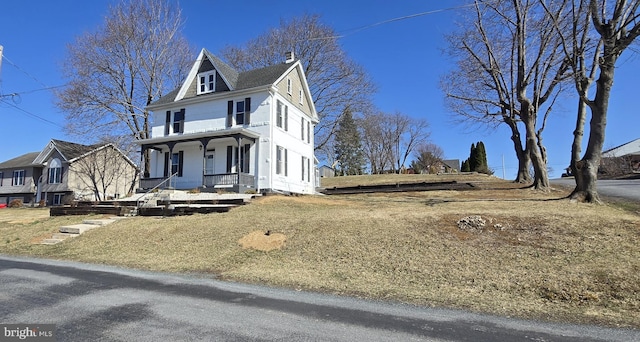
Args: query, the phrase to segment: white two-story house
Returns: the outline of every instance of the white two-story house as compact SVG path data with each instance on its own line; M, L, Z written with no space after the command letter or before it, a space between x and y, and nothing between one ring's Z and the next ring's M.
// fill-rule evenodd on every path
M151 189L157 186L187 190L198 189L244 192L251 189L261 192L277 192L311 194L315 192L317 161L314 156L314 128L319 119L308 86L302 64L288 55L284 63L244 72L238 72L203 48L182 86L153 103L148 108L153 114L151 138L139 141L142 153L150 153L150 165L140 183L142 189Z

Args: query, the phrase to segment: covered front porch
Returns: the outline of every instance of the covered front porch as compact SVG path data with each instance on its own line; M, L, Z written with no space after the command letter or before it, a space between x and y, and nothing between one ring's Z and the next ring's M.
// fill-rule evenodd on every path
M242 193L252 189L257 189L256 177L257 171L255 160L258 152L257 133L242 128L222 131L190 134L171 135L155 138L140 141L142 165L145 165L145 155L149 161L139 182L139 191L145 192L157 189L164 189L195 190L206 192L222 190L232 192Z

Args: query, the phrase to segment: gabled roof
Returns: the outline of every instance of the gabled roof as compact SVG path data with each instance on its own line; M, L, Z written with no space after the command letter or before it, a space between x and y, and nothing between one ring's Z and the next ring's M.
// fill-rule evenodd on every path
M34 163L36 158L41 152L31 152L6 161L0 163L0 169L12 169L16 168L27 167L37 166L40 164Z
M197 76L201 65L207 60L211 63L217 72L221 77L230 91L243 90L257 87L273 85L289 71L298 61L273 65L261 68L239 72L205 49L202 49L197 59L184 82L180 87L163 96L158 100L150 104L150 107L172 103L186 98L187 93ZM220 93L216 92L198 96L205 96Z
M70 161L91 151L97 148L100 145L84 145L60 140L52 139L46 147L38 155L35 160L36 163L41 164L45 162L49 157L54 150L59 152L58 153L62 156L65 161Z
M620 157L628 155L636 155L640 154L640 138L634 140L613 148L605 151L603 151L603 157Z

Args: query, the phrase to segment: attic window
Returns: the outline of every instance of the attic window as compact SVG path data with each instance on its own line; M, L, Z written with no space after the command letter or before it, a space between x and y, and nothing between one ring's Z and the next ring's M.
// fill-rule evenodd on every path
M216 77L215 70L210 71L198 74L198 89L197 94L203 94L213 92L215 91L215 81Z

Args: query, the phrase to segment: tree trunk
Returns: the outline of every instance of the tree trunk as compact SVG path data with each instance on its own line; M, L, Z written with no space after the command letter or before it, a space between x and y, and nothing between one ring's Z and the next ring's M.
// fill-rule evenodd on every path
M523 116L526 132L526 150L528 150L534 170L534 178L532 186L536 189L547 191L549 188L548 172L544 158L539 148L538 149L537 136L535 130L535 121L536 115L532 114L530 109L522 109L529 111ZM524 105L523 108L527 108Z
M531 160L529 154L522 146L521 136L518 129L517 124L514 120L510 120L504 119L505 123L510 127L512 133L511 138L514 145L516 156L518 160L518 169L517 173L516 178L513 182L524 184L528 184L532 182L531 176L529 172L529 168L531 164Z
M600 73L596 85L596 92L594 100L588 103L592 115L590 123L590 129L588 142L585 154L581 160L576 164L580 179L580 183L576 182L576 187L571 195L571 199L576 199L585 202L600 203L600 199L597 191L597 175L600 164L605 135L606 121L610 94L614 79L615 65L620 52L616 45L617 39L615 30L610 24L604 24L601 33L604 43L603 55L600 59L599 68Z
M571 154L570 167L571 172L574 177L575 181L577 187L582 187L584 182L581 171L579 173L578 165L580 158L582 150L581 149L582 140L584 135L584 128L586 121L586 113L587 105L581 98L579 101L576 125L573 135L574 135L572 146Z

